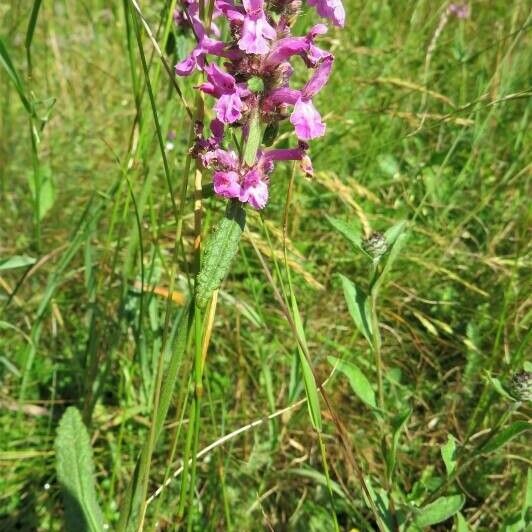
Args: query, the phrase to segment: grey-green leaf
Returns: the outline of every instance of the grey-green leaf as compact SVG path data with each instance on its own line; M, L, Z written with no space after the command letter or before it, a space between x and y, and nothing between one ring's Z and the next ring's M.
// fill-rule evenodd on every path
M196 291L196 304L201 308L205 307L214 290L218 289L229 270L231 263L238 251L239 242L245 225L245 212L241 204L236 201L230 201L225 216L219 223L215 231L206 245L200 272L198 276Z
M490 453L500 448L514 438L522 433L532 429L532 424L525 421L517 421L488 440L480 449L480 453Z
M358 367L354 364L350 362L344 361L332 356L328 356L327 358L330 364L343 373L347 378L353 391L361 400L372 408L376 408L375 393L370 382Z
M420 527L425 527L443 522L453 516L460 511L463 506L465 501L465 496L461 495L456 495L441 497L417 511L415 518L416 525Z
M65 508L66 530L76 532L89 530L96 532L103 530L103 520L101 511L96 498L92 452L88 433L82 421L79 411L74 407L69 407L62 416L58 427L55 445L57 474L63 493Z
M441 453L446 469L447 475L451 475L456 467L456 459L455 455L456 449L456 441L454 437L450 434L448 434L447 442L441 447Z
M5 259L0 259L0 271L30 266L36 262L36 259L28 256L22 255L18 255Z
M350 314L357 327L371 345L372 343L372 335L369 304L369 301L365 293L351 281L346 277L340 274L344 295L348 308Z

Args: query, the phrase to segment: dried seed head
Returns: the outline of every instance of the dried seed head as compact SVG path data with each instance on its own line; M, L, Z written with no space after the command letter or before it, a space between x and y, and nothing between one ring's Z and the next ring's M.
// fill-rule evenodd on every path
M385 254L388 250L388 243L386 239L382 233L378 232L374 232L367 238L362 241L362 248L375 260L377 260Z
M522 371L515 373L512 377L510 386L512 394L515 398L521 401L532 401L532 372L522 370Z

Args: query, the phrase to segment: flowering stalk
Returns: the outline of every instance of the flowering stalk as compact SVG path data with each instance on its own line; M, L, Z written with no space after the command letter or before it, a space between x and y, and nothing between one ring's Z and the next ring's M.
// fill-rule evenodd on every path
M199 70L205 78L196 88L202 97L213 98L212 117L208 124L203 115L197 115L194 125L195 139L188 155L196 160L199 173L211 172L214 192L219 197L229 199L225 215L206 245L195 282L194 306L196 350L195 375L195 392L191 413L192 424L188 433L184 459L185 467L177 515L184 516L187 490L191 503L195 478L195 459L198 442L203 369L210 335L205 329L200 316L211 300L211 324L214 317L216 292L227 272L236 253L245 222L245 206L263 210L269 199L270 177L278 161L298 161L305 174L312 175L312 165L308 155L309 141L325 134L326 127L312 100L328 81L334 60L332 54L317 47L314 41L328 30L324 24L316 24L305 36L291 36L291 29L300 6L300 0L275 0L266 6L262 0L242 0L241 4L233 0L184 0L182 8L176 12L174 19L178 25L193 31L197 43L191 53L175 67L176 75L186 77ZM342 26L346 17L340 0L309 0L321 16L331 19L334 24ZM277 134L279 123L288 117L298 141L290 148L278 149L270 148ZM291 62L297 55L311 71L307 81L302 87L293 87L290 82L294 71ZM229 27L229 38L221 40L224 25ZM191 458L189 483L187 470Z
M213 117L209 125L209 134L205 135L206 125L203 121L196 124L197 134L193 154L204 168L212 171L214 192L217 196L248 204L255 209L264 209L269 199L270 176L277 161L299 161L304 174L312 175L312 166L308 153L308 141L324 135L326 127L312 99L328 82L334 59L331 53L316 46L315 41L328 30L325 24L314 25L305 36L291 36L291 30L300 6L300 0L277 0L266 5L262 0L243 0L241 5L233 0L214 0L213 21L204 24L200 16L202 5L195 0L186 0L181 10L176 11L175 21L192 29L197 44L188 56L175 66L177 76L190 76L195 70L204 73L206 79L195 88L214 99ZM340 0L308 0L320 16L330 19L334 25L343 26L346 16ZM275 139L279 123L288 118L293 127L298 144L291 149L268 149ZM298 56L312 72L303 87L290 86L294 69L291 62ZM222 24L225 20L229 28L229 37L225 40L220 40ZM230 132L240 133L241 145L236 145Z

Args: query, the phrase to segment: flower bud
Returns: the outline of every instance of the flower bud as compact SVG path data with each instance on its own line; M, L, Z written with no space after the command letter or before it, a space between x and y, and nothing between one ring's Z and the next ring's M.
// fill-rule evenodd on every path
M373 232L370 236L362 241L362 247L375 261L381 258L388 250L388 243L386 239L382 233L378 232Z
M513 396L520 401L532 401L532 372L523 370L513 374L510 385L511 391Z

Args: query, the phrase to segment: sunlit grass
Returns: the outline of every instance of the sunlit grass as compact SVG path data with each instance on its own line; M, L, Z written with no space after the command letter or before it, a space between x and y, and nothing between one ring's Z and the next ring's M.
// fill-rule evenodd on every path
M472 530L517 530L524 511L528 466L526 435L469 463L447 484L441 449L452 434L468 462L491 431L530 418L525 403L516 410L487 377L488 372L507 389L511 375L524 366L530 341L530 307L528 299L530 165L528 39L530 16L525 1L472 2L470 20L449 19L433 42L445 5L433 1L377 2L349 1L347 29L328 33L323 42L336 54L335 74L317 100L327 122L327 135L310 146L317 177L294 179L288 212L285 207L292 168L279 166L272 179L272 199L261 217L250 212L237 258L219 294L205 374L197 448L214 447L198 458L193 495L184 499L180 473L147 506L145 528L175 529L181 508L194 529L249 530L333 530L324 462L328 465L334 509L341 529L377 527L348 453L352 452L367 484L381 494L388 490L400 506L424 504L434 496L464 494L462 514ZM95 0L87 3L42 2L31 40L31 73L25 46L31 11L14 3L0 6L3 41L36 111L32 118L5 69L0 69L0 302L1 530L62 530L63 507L53 454L57 424L67 405L77 405L89 430L94 454L97 496L110 529L115 529L137 458L151 431L158 364L176 364L177 380L168 418L150 460L147 496L153 493L182 466L193 398L194 350L191 339L183 355L176 351L184 300L189 296L194 234L192 207L193 173L185 158L191 127L187 113L144 31L139 27L146 66L142 63L131 17L126 24L123 6ZM408 238L381 289L378 298L384 403L391 417L385 429L339 371L325 385L330 411L321 397L325 462L306 405L301 353L303 339L319 385L331 375L330 356L355 364L379 392L374 354L350 317L343 295L340 273L366 289L368 285L368 259L330 224L329 217L347 221L364 233L384 231L400 220L408 220ZM391 447L393 425L409 407L412 412L401 431L393 480L387 487L381 437ZM150 3L143 12L164 51L169 17L163 3ZM204 198L203 236L209 235L225 209L219 198ZM169 64L190 50L190 40L179 34ZM1 269L2 261L19 255L36 259L24 267ZM178 79L186 102L194 106L194 88ZM27 117L39 128L39 144L32 143ZM314 19L304 13L298 24L305 29ZM297 403L281 415L267 416Z

